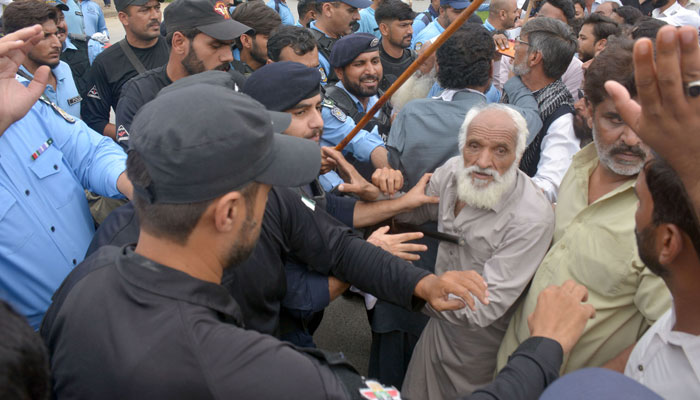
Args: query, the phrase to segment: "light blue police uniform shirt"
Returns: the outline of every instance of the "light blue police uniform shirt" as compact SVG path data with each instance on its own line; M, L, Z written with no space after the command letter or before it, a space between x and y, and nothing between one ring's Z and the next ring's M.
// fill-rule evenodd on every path
M288 25L295 25L293 14L285 2L279 1L279 9L278 14L279 14L283 24ZM266 5L276 11L275 8L276 7L275 0L271 0L266 3Z
M63 12L69 34L81 35L85 35L85 27L83 19L83 15L81 7L76 0L59 0L68 6L69 10Z
M91 0L82 0L80 5L82 10L85 33L87 36L91 36L97 32L101 32L109 36L109 33L105 21L103 13L100 6Z
M424 12L419 13L414 20L412 25L413 31L413 36L414 38L431 22L438 16L437 12L432 8L431 4L427 10L429 13L428 21L427 25L424 19L425 15ZM412 45L413 47L413 42Z
M44 93L49 99L52 102L62 109L78 119L80 118L80 103L82 99L77 90L71 70L67 63L61 61L52 71L56 79L56 89L50 85L46 86ZM18 75L17 79L26 86L30 83L28 80ZM20 66L21 70L31 76L33 76L24 66Z
M67 275L83 258L94 233L94 225L84 193L84 187L103 196L121 197L116 186L118 177L125 169L126 154L114 141L97 133L78 120L71 124L67 122L50 106L38 100L25 117L11 125L0 138L0 298L7 301L28 319L31 326L37 329L55 291ZM44 147L44 151L34 160L31 155ZM52 144L45 147L50 138Z
M497 30L496 29L488 20L485 20L483 24L483 25L489 32L493 32Z
M381 34L377 23L375 19L375 10L370 7L359 10L360 19L358 32L367 33L371 34L380 39L381 39Z
M331 69L330 63L328 59L323 55L321 51L318 51L319 65L319 70L323 69L324 70L319 72L321 72L322 76L321 84L325 86L327 83L327 76L329 76ZM310 21L310 29L314 29L320 32L326 36L323 32L315 28L315 21Z
M422 45L435 37L440 35L445 29L440 24L436 18L431 23L426 26L418 35L414 35L413 41L411 47L417 51ZM416 46L420 43L420 46Z

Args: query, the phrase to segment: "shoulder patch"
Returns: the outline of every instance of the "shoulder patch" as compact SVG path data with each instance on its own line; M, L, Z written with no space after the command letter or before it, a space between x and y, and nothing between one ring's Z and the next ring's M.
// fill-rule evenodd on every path
M321 75L321 82L323 83L327 83L328 80L327 75L323 67L321 66L320 65L318 69Z
M415 51L420 51L420 50L422 47L423 43L421 42L417 42L415 45Z
M345 122L347 118L347 116L341 109L336 106L332 106L334 107L331 110L331 114L337 119L341 122Z
M360 394L364 399L379 400L400 400L401 396L398 390L394 387L387 387L376 381L372 380L368 380L363 383L367 386L359 389Z
M101 100L101 98L96 87L96 85L94 85L89 91L87 94L87 97L90 97L96 99Z
M328 98L324 98L322 102L322 106L324 107L331 108L331 109L335 107L335 105L334 101Z
M123 125L119 125L119 126L116 132L116 141L119 142L128 141L129 139L129 134L128 132Z
M45 95L43 95L38 99L41 101L52 108L58 114L67 122L72 124L76 122L75 118L59 107L54 103L49 100Z

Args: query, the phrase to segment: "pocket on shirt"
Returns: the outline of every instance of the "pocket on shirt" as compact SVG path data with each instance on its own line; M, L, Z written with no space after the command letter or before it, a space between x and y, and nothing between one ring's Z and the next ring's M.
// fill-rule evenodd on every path
M21 248L29 239L33 234L32 225L29 221L29 217L22 208L15 198L4 188L0 186L0 227L0 252L4 254L12 254Z
M56 209L62 208L72 200L76 192L76 180L63 162L63 155L59 150L51 146L33 161L29 167L38 179L42 187L42 191L47 193Z

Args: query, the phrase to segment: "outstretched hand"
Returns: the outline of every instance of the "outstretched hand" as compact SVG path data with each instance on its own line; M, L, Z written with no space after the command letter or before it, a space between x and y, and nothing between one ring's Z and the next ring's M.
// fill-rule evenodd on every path
M338 173L345 183L338 186L339 192L356 194L361 199L365 201L375 201L381 194L379 188L373 185L363 178L359 172L346 160L342 153L336 150L332 147L321 147L323 157L331 160L337 165Z
M367 242L375 245L398 257L408 261L415 261L420 259L419 255L412 253L417 252L422 252L427 250L427 246L421 244L409 243L405 243L410 241L422 238L423 234L419 232L413 232L398 234L388 234L389 226L383 226L376 230L367 238Z
M423 299L431 305L436 311L455 310L464 308L465 304L472 310L476 310L476 304L472 296L477 298L482 304L489 304L487 286L486 282L479 274L472 270L468 271L447 271L439 277L433 274L427 276L420 280L416 286L414 293L416 296Z
M27 87L18 82L15 77L17 71L31 49L44 36L40 25L34 26L25 28L0 38L0 105L0 134L4 133L7 128L25 115L42 94L47 84L50 71L49 67L43 66L37 69L33 79Z
M426 195L426 189L430 179L432 177L432 173L425 173L414 187L401 197L401 201L405 202L405 210L410 210L426 204L435 204L439 203L439 197Z

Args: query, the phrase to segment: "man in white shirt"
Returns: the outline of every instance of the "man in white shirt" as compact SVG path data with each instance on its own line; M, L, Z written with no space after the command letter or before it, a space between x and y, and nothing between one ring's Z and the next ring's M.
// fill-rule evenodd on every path
M700 313L696 307L700 302L700 291L696 290L700 282L700 227L693 212L689 197L678 175L662 158L650 160L636 180L635 191L639 200L638 209L635 216L637 241L640 257L650 270L662 278L671 292L673 299L673 307L655 322L638 342L623 352L606 366L619 371L643 384L667 399L700 399Z
M655 8L652 12L652 17L666 22L671 25L678 26L690 25L697 29L700 28L700 15L696 12L686 9L675 0L654 0L653 4Z
M574 132L573 123L574 119L573 98L561 79L562 75L570 64L576 51L578 44L569 27L559 20L544 17L531 20L523 27L520 37L516 41L513 71L532 92L538 102L543 125L539 132L530 132L531 136L528 140L528 147L520 163L520 168L530 176L552 203L556 202L559 185L571 162L572 157L580 148L580 142ZM507 96L503 97L504 102L508 102Z

